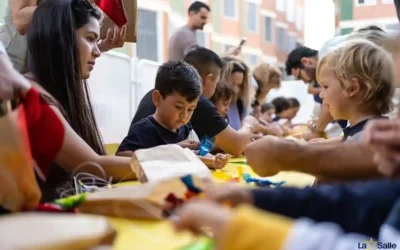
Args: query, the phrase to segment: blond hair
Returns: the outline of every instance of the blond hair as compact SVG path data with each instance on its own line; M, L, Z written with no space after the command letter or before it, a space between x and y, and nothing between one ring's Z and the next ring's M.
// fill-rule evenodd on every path
M267 64L268 63L263 63L259 65L253 70L253 76L257 83L258 87L258 89L256 93L256 99L262 89L266 87L277 88L275 87L280 87L282 74L279 68L273 65Z
M254 95L254 89L251 84L250 71L248 66L242 61L238 59L231 57L222 57L221 60L223 64L223 70L221 80L225 80L231 75L234 68L238 68L242 70L244 75L243 82L240 91L238 95L233 97L232 103L236 102L236 100L240 98L240 99L243 103L244 107L248 109L250 108L252 99Z
M347 90L350 86L350 80L357 78L361 86L361 91L364 91L363 101L366 107L370 110L381 114L385 114L391 111L393 104L392 99L394 92L394 84L393 86L394 77L393 62L389 53L372 42L362 39L353 39L346 42L325 55L319 63L317 69L317 81L320 80L320 70L322 65L326 65L329 69L333 71L335 75L340 81L342 89Z

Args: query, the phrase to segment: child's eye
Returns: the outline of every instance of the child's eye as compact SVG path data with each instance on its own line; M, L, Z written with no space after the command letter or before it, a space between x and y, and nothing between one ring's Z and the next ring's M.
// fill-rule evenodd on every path
M194 112L194 109L190 109L187 111L191 112Z
M181 109L183 108L179 106L175 106L176 108L180 110Z

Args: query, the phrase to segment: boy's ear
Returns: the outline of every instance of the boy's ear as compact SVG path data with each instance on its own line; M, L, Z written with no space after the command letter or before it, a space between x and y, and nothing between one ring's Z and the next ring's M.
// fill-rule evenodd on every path
M212 82L213 76L213 74L211 73L207 74L203 79L203 85L204 87L208 87L208 85Z
M161 105L162 98L161 94L158 90L154 90L152 94L152 99L155 106L158 107Z
M349 97L353 97L357 95L361 90L361 88L360 83L358 78L352 78L350 81L350 85L347 91Z
M309 63L309 59L305 57L302 57L300 61L303 65L308 65Z

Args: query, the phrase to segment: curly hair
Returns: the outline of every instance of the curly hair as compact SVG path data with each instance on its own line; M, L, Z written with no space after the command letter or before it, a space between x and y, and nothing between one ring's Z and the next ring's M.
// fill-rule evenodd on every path
M342 89L347 90L350 86L350 81L355 78L359 81L364 95L363 98L365 107L372 111L382 114L385 114L391 111L393 106L392 99L394 92L394 75L393 62L389 53L372 42L362 39L353 39L346 42L341 46L326 54L319 63L317 70L317 79L320 80L320 70L322 65L326 65L329 69L333 71L335 75L340 81Z

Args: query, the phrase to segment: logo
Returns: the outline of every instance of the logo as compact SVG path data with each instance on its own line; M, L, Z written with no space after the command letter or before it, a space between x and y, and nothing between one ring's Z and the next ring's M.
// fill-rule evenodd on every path
M358 243L358 249L372 250L383 249L397 249L397 245L393 243L389 242L382 242L374 241L373 238L370 238L370 240L365 240L364 243Z

